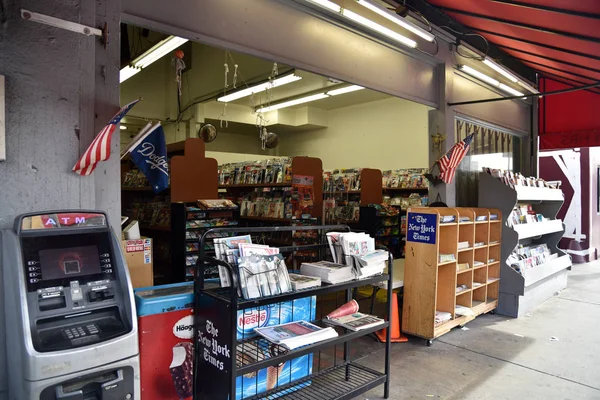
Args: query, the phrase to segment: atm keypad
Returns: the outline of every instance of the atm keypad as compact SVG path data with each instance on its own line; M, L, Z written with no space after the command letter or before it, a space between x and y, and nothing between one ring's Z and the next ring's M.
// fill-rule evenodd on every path
M85 337L89 335L97 335L99 332L98 327L94 324L87 324L89 325L67 328L63 329L63 334L68 340L73 340Z

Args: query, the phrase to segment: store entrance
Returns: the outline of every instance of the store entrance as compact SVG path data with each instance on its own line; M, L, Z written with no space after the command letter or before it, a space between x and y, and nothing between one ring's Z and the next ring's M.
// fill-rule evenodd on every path
M218 197L231 199L239 208L236 214L223 214L211 219L221 224L236 223L242 226L265 226L292 223L291 196L286 187L286 173L301 156L310 161L306 171L313 177L313 204L309 215L321 223L346 223L379 236L378 243L392 247L395 258L403 258L403 216L408 205L427 204L428 185L422 175L429 166L428 106L299 69L289 65L195 42L131 25L122 25L121 104L142 98L121 124L121 148L124 152L148 123L160 124L164 132L167 160L183 155L186 139L201 138L194 143L196 157L217 161L200 167L202 178L184 171L184 185L213 200ZM172 187L156 192L144 174L128 154L122 159L122 214L138 224L141 238L152 238L152 243L141 242L147 256L130 254L132 262L142 263L138 278L134 272L134 286L179 282L190 278L193 247L172 242L179 235L174 230L173 202L190 200L172 191ZM374 218L375 211L366 209L361 222L361 206L386 204L398 215L391 226L381 227ZM175 176L179 170L171 164L171 183L181 178ZM204 177L211 168L216 170L208 183ZM152 274L146 263L151 246ZM126 227L125 232L137 232Z

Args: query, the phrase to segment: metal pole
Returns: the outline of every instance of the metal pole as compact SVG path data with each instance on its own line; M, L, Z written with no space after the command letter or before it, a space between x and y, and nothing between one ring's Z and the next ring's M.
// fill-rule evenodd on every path
M566 93L593 88L600 86L600 81L595 83L583 86L560 90L543 93L536 93L528 94L521 96L512 96L497 98L485 99L468 101L458 102L447 102L448 106L452 106L474 104L494 102L508 100L520 99L532 97L537 97L553 95Z

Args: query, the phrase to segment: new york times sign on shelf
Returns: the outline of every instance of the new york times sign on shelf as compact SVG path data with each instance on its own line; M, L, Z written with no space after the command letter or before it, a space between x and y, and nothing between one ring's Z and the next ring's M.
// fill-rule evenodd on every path
M407 220L407 241L431 244L436 244L436 237L437 215L435 214L409 213Z

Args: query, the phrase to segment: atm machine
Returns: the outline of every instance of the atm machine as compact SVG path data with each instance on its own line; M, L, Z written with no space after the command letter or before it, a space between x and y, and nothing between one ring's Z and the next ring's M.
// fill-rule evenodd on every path
M15 219L14 229L2 231L3 298L6 323L6 342L9 400L109 400L140 399L138 335L134 298L129 276L119 242L111 230L105 213L96 211L58 211L22 215Z

